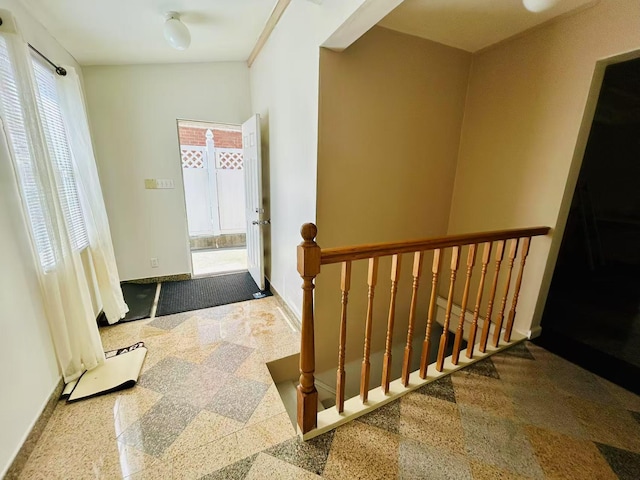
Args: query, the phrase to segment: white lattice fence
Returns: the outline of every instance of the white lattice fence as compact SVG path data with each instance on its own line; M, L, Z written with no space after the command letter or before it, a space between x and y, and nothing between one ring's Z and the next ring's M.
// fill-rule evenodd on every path
M222 232L242 232L246 230L245 221L245 212L243 158L243 153L242 149L216 147L215 151L216 165L216 173L219 207L220 228Z
M205 146L181 146L182 168L186 169L190 168L194 168L199 169L205 168L206 163L206 159L207 149Z
M214 146L212 135L207 135L207 146L180 145L189 231L192 236L209 234L218 235L222 233L240 233L246 231L245 214L243 156L242 149L230 148L219 148Z
M226 148L216 148L216 169L222 169L243 170L243 154L242 149Z

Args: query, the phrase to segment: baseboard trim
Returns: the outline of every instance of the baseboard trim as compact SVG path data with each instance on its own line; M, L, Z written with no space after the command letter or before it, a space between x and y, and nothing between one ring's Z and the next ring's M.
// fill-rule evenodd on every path
M542 334L542 328L541 326L537 326L528 331L527 336L530 340L534 339L541 336Z
M438 295L436 301L437 311L436 318L436 322L444 327L444 321L447 304L448 302L446 297ZM452 307L449 328L450 333L455 333L461 312L461 307L457 304L453 302ZM468 333L472 324L474 311L467 309L464 318L464 340L468 340ZM519 331L514 324L513 331L530 339L538 337L541 333L541 327L537 327L527 332ZM479 314L478 321L478 326L480 332L485 324L485 317ZM495 324L492 322L490 326L490 335L493 335L495 331ZM502 329L506 328L506 323L503 323Z
M336 388L325 383L315 378L314 381L316 388L320 388L328 393L333 397L337 396L336 395Z
M158 283L162 282L177 281L182 281L189 280L193 278L191 273L185 273L181 274L178 274L146 278L126 280L122 282L141 284Z
M280 295L269 281L269 288L274 297L278 302L285 318L296 331L299 332L301 331L301 323L300 319L296 316L295 312L290 308L286 302Z
M435 321L443 327L444 325L445 314L448 301L447 298L437 294L436 301L437 311ZM455 333L462 310L460 305L453 303L452 306L449 328L449 333ZM473 321L474 311L467 309L464 316L464 340L468 340L468 333ZM481 332L485 321L485 316L479 315L478 319L477 319L479 332L480 330ZM490 325L490 334L493 334L495 329L493 324Z
M3 478L6 480L17 480L22 472L27 462L43 432L59 400L64 387L64 383L61 378L46 402L39 416L35 421L31 429L17 453Z

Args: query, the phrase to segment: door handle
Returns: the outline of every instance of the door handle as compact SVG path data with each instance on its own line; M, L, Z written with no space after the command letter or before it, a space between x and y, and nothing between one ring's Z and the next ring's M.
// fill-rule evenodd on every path
M255 225L270 225L271 222L269 218L268 220L256 220L252 221L252 224Z

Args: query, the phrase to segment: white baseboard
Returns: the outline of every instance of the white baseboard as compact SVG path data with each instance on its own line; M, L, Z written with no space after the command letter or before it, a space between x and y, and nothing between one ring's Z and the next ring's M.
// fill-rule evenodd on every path
M437 307L436 318L436 322L442 326L444 326L444 322L447 303L447 298L438 295L436 302ZM449 331L455 333L457 328L461 310L460 306L454 303L452 306L452 312L450 320ZM541 333L541 327L538 326L526 332L518 330L514 324L513 331L530 339L538 337ZM464 340L468 340L468 334L473 318L473 311L467 309L465 315L464 334L463 336ZM481 331L486 318L480 315L478 318L478 330ZM490 326L490 335L493 335L496 326L492 323ZM502 328L506 328L504 322ZM505 312L505 322L507 316Z
M294 309L286 302L275 288L270 284L270 289L273 296L277 300L280 305L279 309L285 320L294 332L301 332L301 317L297 315Z
M537 326L527 332L527 336L529 340L536 338L540 336L542 331L542 327L541 326Z
M318 391L322 390L327 394L332 397L335 398L336 392L336 388L327 384L327 383L321 381L316 378L314 382L315 385Z
M445 315L447 304L447 299L438 295L436 301L437 308L436 315L436 321L439 325L444 326ZM454 303L452 306L449 328L450 332L455 333L457 328L460 315L462 310L460 306ZM468 340L468 333L473 321L473 311L467 309L465 313L464 322L464 332L463 336L464 340ZM481 331L485 321L485 317L479 315L478 320L478 331ZM493 323L490 327L490 334L493 334L494 328L495 330Z

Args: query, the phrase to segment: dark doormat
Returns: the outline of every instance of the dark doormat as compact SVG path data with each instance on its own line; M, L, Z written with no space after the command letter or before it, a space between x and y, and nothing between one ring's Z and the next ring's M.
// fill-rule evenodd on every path
M184 281L168 282L162 282L159 300L155 317L235 303L273 295L267 290L262 293L248 272L221 275Z
M120 322L125 322L149 318L151 313L157 287L156 283L143 284L129 283L122 283L121 285L125 302L129 308L129 311L126 315Z

